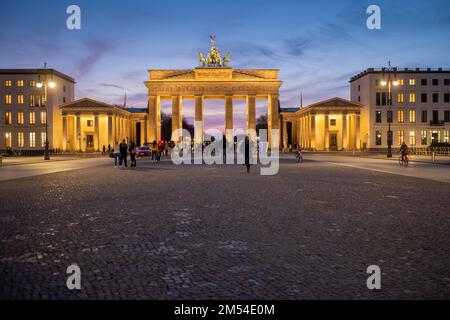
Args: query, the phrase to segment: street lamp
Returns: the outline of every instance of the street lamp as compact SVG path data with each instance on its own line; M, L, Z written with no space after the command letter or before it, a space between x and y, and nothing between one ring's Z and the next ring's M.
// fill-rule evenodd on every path
M48 129L48 109L46 108L47 98L47 87L51 88L52 89L56 87L56 83L52 81L46 82L48 81L40 81L40 76L39 78L39 82L35 85L39 88L40 88L44 87L44 98L46 111L45 116L45 122L46 138L45 145L44 160L50 160L49 150Z
M389 60L388 68L383 68L383 80L379 84L384 87L388 86L388 127L388 140L387 138L388 146L387 157L392 159L392 148L393 136L391 128L391 124L393 116L391 106L392 108L392 99L391 88L399 85L399 81L395 78L397 78L396 70L398 69L392 67Z

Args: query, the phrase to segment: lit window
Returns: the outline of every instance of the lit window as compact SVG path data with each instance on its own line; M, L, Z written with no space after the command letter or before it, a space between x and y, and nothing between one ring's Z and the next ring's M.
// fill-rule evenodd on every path
M12 98L11 94L6 94L5 97L5 104L6 104L10 105L12 102Z
M330 119L330 126L336 126L336 119Z
M414 79L409 79L409 85L411 86L415 86L416 84L416 80Z
M403 130L399 130L398 133L398 144L401 145L404 141L404 132Z
M410 123L415 123L416 121L416 113L414 109L412 109L409 111L409 115Z
M29 115L29 123L31 124L35 124L35 112L30 112Z
M17 122L19 125L23 125L24 123L24 113L22 112L18 112L17 115Z
M29 83L29 87L36 87L36 81L34 80L30 80Z
M41 124L46 124L47 119L47 115L46 111L42 111L40 114Z
M426 130L422 130L421 133L421 144L423 145L427 145L427 132Z
M402 110L398 110L398 115L397 113L398 119L398 123L403 123L404 121L404 111Z
M410 133L409 142L410 146L414 147L416 144L416 138L415 131L410 131Z
M23 87L24 85L24 81L22 80L17 80L17 87Z
M19 148L23 148L24 146L24 133L22 132L18 132L17 138L18 146Z
M22 94L18 94L17 97L17 104L24 104L24 95Z
M416 94L414 93L410 93L409 96L409 102L414 103L416 102Z
M404 80L403 79L399 79L398 81L398 85L401 86L405 85L404 84Z
M34 107L35 105L35 95L31 94L29 96L29 105L30 107Z
M402 93L398 93L397 97L398 103L404 103L404 94Z
M46 134L47 133L43 132L41 134L41 147L45 147L46 139Z
M12 85L12 81L10 80L5 80L5 87L11 87Z
M10 132L6 132L5 135L5 147L7 148L11 148L12 146L12 133Z
M10 112L5 112L5 124L7 125L11 125L12 123L12 113Z
M444 139L443 137L444 141L442 142L447 143L449 143L450 140L448 139L450 138L449 135L449 130L444 130Z
M93 120L87 120L87 127L93 127Z
M36 142L35 138L36 138L35 132L30 132L29 135L29 146L33 148L36 146Z

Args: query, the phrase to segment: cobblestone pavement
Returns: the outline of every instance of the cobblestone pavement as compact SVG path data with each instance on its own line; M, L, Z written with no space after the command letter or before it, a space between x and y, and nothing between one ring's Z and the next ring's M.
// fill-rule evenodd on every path
M116 169L108 165L2 182L0 186L0 299L219 299L233 299L388 298L450 298L450 218L448 207L450 184L334 165L329 163L307 161L300 165L289 159L284 159L278 176L260 176L256 166L248 176L244 166L175 166L169 163L152 164L147 160L140 160L136 169ZM66 289L66 267L76 262L82 270L82 291ZM375 292L366 288L366 268L373 264L380 265L382 272L382 290Z

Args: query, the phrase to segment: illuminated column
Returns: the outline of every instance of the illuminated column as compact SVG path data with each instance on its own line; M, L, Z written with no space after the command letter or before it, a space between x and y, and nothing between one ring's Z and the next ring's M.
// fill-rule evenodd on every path
M145 116L145 121L142 123L141 128L141 142L142 146L145 142L147 142L151 141L148 138L148 121L149 123L147 116ZM142 126L144 129L145 130L142 130ZM143 138L142 136L142 132L143 131Z
M358 112L355 117L355 145L357 150L359 150L361 149L360 132L360 115ZM406 137L405 138L406 140Z
M279 133L280 125L279 120L278 95L269 95L268 98L268 140L271 147L272 148L279 148L279 146L280 140L271 142L272 130L273 129L277 129Z
M315 114L312 114L310 117L310 134L311 148L314 150L316 147L316 118Z
M233 141L234 136L233 115L233 97L229 95L228 95L226 96L225 97L225 133L227 141Z
M161 113L160 96L149 96L149 135L150 141L148 142L158 141L160 140L161 134Z
M111 115L108 115L108 144L110 144L112 149L114 147L113 130L113 124L112 122L113 120Z
M282 146L283 150L287 149L287 121L283 119L282 124L283 125L282 130Z
M347 133L348 135L347 126L347 115L348 114L344 113L342 115L342 148L343 150L347 150L348 148L348 138Z
M79 115L77 115L76 118L76 135L77 143L76 141L77 150L81 152L81 137L82 139L81 132L81 119Z
M324 119L324 148L325 150L329 150L330 146L329 145L329 114L325 114Z
M196 95L195 98L195 131L194 135L195 143L200 144L202 144L204 140L203 132L204 128L204 117L203 113L204 105L204 99L202 95Z
M180 96L176 96L172 98L172 135L175 130L182 129L182 97ZM182 138L180 135L179 139L181 140Z
M252 140L256 142L256 134L257 136L256 129L256 96L254 95L248 95L247 98L247 120L246 122L247 132Z
M298 125L299 121L298 120L294 120L293 122L292 120L292 145L297 144L295 145L299 145L298 136Z
M67 151L67 142L68 138L67 125L67 117L68 116L64 115L61 117L63 118L63 122L62 126L63 126L62 149L63 151Z
M99 151L100 149L100 147L99 142L100 144L99 137L99 119L98 115L95 115L94 118L94 147L95 151Z

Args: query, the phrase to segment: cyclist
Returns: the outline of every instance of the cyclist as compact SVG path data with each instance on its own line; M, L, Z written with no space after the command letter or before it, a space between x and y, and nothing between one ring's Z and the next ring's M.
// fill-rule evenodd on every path
M407 159L409 151L408 152L408 147L405 142L403 142L400 148L401 156L401 161L404 162L405 162L405 159Z

